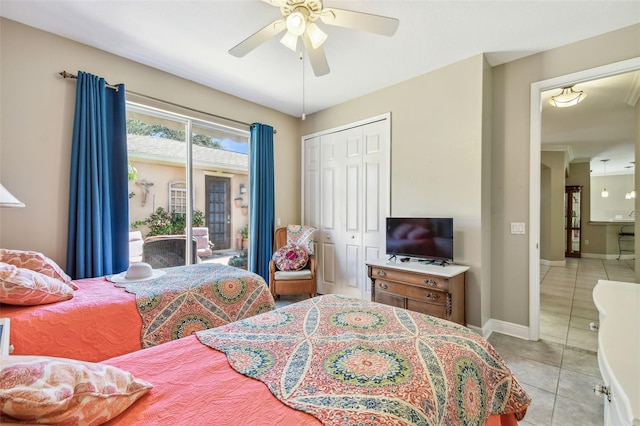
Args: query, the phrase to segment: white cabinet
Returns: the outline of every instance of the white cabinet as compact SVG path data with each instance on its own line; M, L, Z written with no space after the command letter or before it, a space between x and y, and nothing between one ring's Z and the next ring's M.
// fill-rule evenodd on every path
M599 280L593 291L593 298L600 315L600 322L598 334L598 362L603 381L601 388L605 403L604 424L610 426L640 426L640 284L633 283Z
M364 299L369 297L370 291L366 277L365 261L382 257L385 253L385 220L389 213L390 159L390 117L386 115L361 123L357 123L304 138L303 222L317 229L318 292L322 294L341 294Z

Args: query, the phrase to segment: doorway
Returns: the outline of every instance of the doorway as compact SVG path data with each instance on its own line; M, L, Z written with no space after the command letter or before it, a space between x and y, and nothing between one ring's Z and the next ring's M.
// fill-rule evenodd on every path
M531 85L530 110L530 196L529 203L530 207L529 220L530 224L529 251L529 340L539 340L540 302L540 218L541 172L540 168L541 160L541 93L548 90L555 89L570 85L633 71L640 69L640 58L635 58L559 77L534 83ZM636 267L639 262L636 258Z
M205 176L206 200L206 221L209 232L209 239L214 245L214 250L223 250L231 248L231 225L230 178L215 176Z

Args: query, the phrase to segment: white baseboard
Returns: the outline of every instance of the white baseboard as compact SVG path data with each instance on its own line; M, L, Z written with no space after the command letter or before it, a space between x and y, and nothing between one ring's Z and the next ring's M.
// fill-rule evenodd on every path
M553 261L544 259L540 259L540 264L546 266L561 267L566 266L566 262L565 260L557 261Z
M494 319L489 319L482 328L481 334L484 338L488 338L493 332L496 332L514 337L520 338L525 340L529 340L529 327ZM475 332L480 332L479 328L475 327Z
M580 257L587 258L595 259L610 260L617 260L618 258L618 254L604 254L586 253L582 252ZM635 259L635 254L631 253L632 254L624 254L620 256L620 259L624 259L627 260L631 259Z

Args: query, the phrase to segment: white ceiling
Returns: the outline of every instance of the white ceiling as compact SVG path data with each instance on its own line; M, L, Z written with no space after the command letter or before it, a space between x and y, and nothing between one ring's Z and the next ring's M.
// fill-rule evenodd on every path
M308 63L304 67L304 112L310 114L484 52L492 66L638 23L640 19L640 1L546 1L542 0L524 1L419 1L356 1L324 0L325 7L341 8L397 18L400 23L395 36L388 37L317 23L329 36L323 47L332 72L317 78ZM294 116L301 116L303 109L303 66L298 55L281 45L277 37L266 42L242 58L231 56L228 50L261 28L281 17L279 9L259 0L206 1L130 0L55 1L0 0L0 15L5 17L130 59ZM602 158L604 150L633 142L633 132L618 116L609 100L612 95L617 101L631 82L621 81L619 90L600 90L594 82L579 85L589 91L589 97L577 107L551 111L543 110L543 146L570 146L575 158ZM92 72L91 63L83 71ZM605 122L603 116L615 120Z
M411 78L483 52L487 53L492 66L640 22L640 2L636 1L398 1L352 1L325 0L325 6L358 11L399 18L399 29L392 38L317 23L329 35L324 47L331 71L327 76L315 77L309 65L305 66L305 112L309 114ZM281 17L279 9L259 0L205 1L128 0L58 1L0 0L0 15L133 60L294 116L302 114L302 64L297 54L281 45L277 36L241 58L230 56L228 50L264 26ZM90 63L84 71L91 72Z

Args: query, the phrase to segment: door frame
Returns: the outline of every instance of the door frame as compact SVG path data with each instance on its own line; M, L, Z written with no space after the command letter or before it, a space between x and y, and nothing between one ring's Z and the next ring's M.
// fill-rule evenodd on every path
M630 59L532 83L530 91L530 162L529 203L530 207L529 220L529 340L539 341L540 293L540 184L541 175L540 171L541 157L541 94L545 91L592 80L640 70L640 56Z

